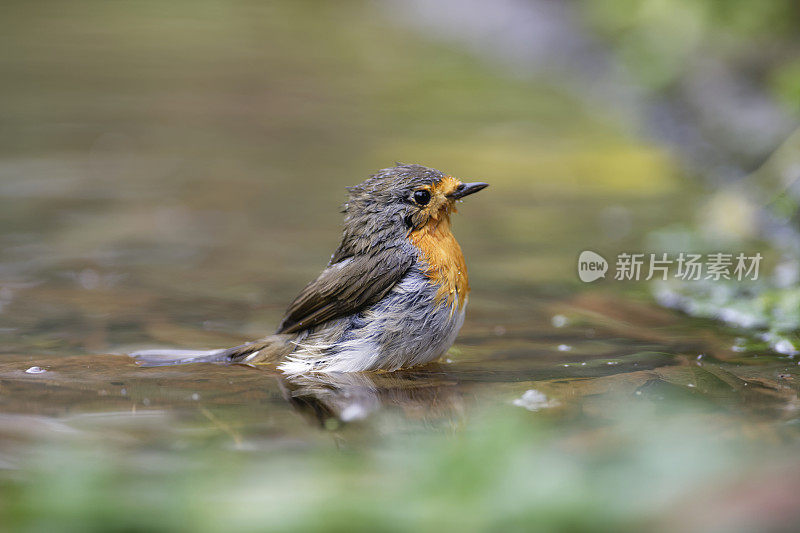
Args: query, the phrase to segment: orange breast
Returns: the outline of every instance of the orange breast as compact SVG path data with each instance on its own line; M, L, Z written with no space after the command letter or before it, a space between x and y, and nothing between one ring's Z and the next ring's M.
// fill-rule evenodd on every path
M438 288L437 295L437 301L446 301L450 306L457 302L458 309L462 308L466 297L470 290L465 260L460 247L451 231L449 213L436 219L431 218L427 224L409 235L410 240L421 252L428 265L426 274Z

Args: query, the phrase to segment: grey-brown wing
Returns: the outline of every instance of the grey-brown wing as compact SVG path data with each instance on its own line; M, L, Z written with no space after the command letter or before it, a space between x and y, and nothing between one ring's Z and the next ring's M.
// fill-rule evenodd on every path
M278 329L278 333L293 333L304 330L330 320L358 312L382 299L405 274L414 262L414 254L393 248L384 250L374 254L350 257L328 267L317 279L310 283L290 305Z

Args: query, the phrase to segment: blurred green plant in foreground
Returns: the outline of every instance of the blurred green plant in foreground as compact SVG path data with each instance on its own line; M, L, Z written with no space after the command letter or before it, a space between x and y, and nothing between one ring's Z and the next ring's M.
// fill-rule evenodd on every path
M468 425L451 431L397 434L382 438L368 447L323 447L301 453L277 455L266 450L192 448L178 457L155 450L136 459L118 448L102 442L63 445L54 440L29 449L24 469L0 481L0 521L14 531L355 531L631 531L658 529L750 530L754 520L766 528L799 518L797 508L786 509L779 499L764 507L759 497L732 514L714 512L733 498L758 492L764 484L798 486L797 476L778 482L772 476L797 449L774 440L783 430L760 430L759 440L742 437L741 431L693 409L674 411L674 401L666 414L662 409L655 418L651 406L606 413L608 425L578 430L574 424L561 424L544 413L531 413L509 406L480 414ZM708 432L709 424L718 426L716 432Z

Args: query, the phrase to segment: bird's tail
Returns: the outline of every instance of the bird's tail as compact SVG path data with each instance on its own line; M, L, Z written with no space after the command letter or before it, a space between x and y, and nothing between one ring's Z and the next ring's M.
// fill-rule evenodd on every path
M240 363L267 364L279 361L282 357L291 353L294 347L294 335L275 335L226 349L204 350L158 349L138 351L130 354L140 365L145 367L164 366L198 363Z

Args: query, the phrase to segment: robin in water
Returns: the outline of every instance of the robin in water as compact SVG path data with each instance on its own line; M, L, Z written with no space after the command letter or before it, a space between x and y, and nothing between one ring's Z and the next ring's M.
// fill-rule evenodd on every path
M486 183L464 183L437 170L419 165L400 165L380 171L360 184L349 189L349 198L344 207L344 228L341 243L320 275L305 287L289 307L275 335L228 349L204 351L170 350L150 350L131 354L144 364L155 365L201 362L225 362L259 364L276 364L285 373L391 370L428 363L444 354L453 343L463 323L470 290L464 256L451 230L450 216L456 209L456 202L487 187Z

